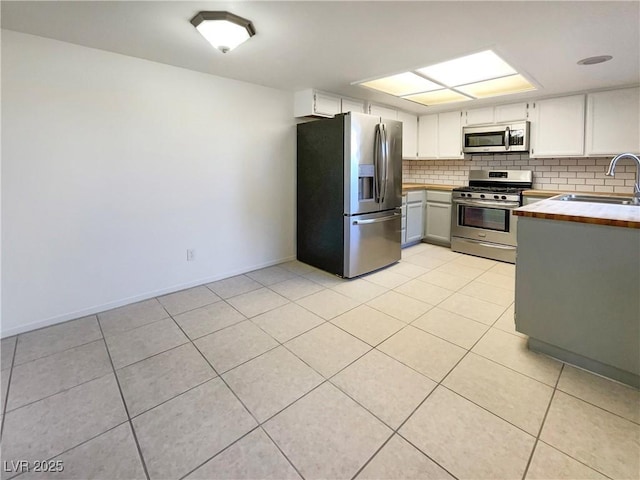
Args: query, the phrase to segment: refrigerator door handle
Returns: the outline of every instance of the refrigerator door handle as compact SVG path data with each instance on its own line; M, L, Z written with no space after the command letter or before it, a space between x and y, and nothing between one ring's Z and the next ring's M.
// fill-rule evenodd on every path
M386 125L382 124L383 140L383 152L384 164L383 168L384 174L383 180L384 184L382 196L381 203L383 203L385 199L387 191L388 180L389 158L389 146Z
M382 151L382 133L380 128L380 124L376 125L374 140L374 199L376 203L380 203L381 190L380 179L380 166Z
M351 225L363 225L383 222L392 220L402 215L400 214L402 213L394 213L391 215L387 216L373 219L361 220L354 220Z

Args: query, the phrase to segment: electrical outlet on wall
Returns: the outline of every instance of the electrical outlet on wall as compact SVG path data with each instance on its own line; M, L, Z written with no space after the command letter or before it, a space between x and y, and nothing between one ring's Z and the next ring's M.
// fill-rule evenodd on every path
M189 261L194 261L195 255L195 250L193 249L187 249L186 260Z

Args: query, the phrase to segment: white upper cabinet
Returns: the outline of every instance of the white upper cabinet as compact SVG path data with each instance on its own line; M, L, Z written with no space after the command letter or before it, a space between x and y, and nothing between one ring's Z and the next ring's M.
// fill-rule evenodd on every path
M365 113L365 105L364 101L355 100L351 99L343 98L341 100L341 113L354 112L361 113Z
M640 87L622 89L587 94L586 133L586 155L611 155L627 152L640 153Z
M463 158L462 143L462 111L455 111L438 114L438 157L443 158Z
M396 120L398 112L396 109L373 104L369 104L369 114L382 117L384 119L391 119Z
M331 117L337 114L341 113L341 97L316 91L312 89L295 92L294 97L294 117L301 117L308 116Z
M495 107L495 123L502 123L516 121L522 121L528 119L528 103L518 103L514 104L502 105Z
M580 156L584 154L585 97L586 95L575 95L538 101L533 103L533 114L531 120L532 139L530 153L531 157Z
M469 110L465 111L463 117L464 125L470 126L472 125L489 124L494 123L494 107L484 107L486 108L481 108Z
M419 117L418 128L418 158L437 158L438 154L438 114L431 114L429 115L424 115Z
M397 119L402 122L403 126L402 147L402 154L404 159L413 159L417 158L418 152L418 121L416 115L401 111L397 111Z

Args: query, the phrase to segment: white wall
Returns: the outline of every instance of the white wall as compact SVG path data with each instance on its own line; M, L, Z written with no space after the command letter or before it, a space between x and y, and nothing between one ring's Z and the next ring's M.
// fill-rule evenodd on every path
M295 128L291 93L39 37L2 30L2 337L261 267L294 258ZM195 262L186 262L186 248L195 249Z

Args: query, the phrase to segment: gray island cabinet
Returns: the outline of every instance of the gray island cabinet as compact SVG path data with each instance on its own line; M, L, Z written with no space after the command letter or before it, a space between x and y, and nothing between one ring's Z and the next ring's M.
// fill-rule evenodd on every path
M519 209L516 272L515 316L516 330L529 336L529 348L636 387L640 387L640 206L594 206L589 212L586 205L571 205L553 200L545 200Z

